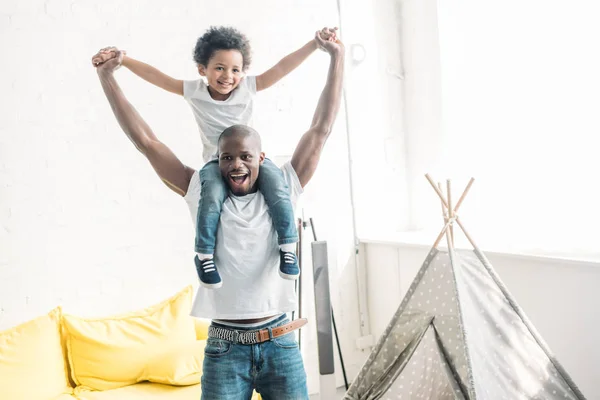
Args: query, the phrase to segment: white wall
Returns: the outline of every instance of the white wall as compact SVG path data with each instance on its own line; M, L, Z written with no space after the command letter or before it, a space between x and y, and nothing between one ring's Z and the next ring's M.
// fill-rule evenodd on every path
M104 315L136 309L158 301L198 279L192 262L193 230L185 203L165 187L120 130L103 95L90 59L99 48L112 44L174 76L189 80L197 76L191 55L196 38L210 25L235 25L251 38L255 61L249 73L260 73L290 52L311 40L317 28L339 24L336 2L316 0L288 2L269 0L254 2L235 0L224 7L219 2L110 1L98 2L26 1L8 0L0 12L0 44L4 52L0 78L0 330L41 315L60 303L66 312L85 316ZM330 242L333 290L355 286L344 114L342 110L314 180L306 189L304 213L315 218L320 239ZM254 125L263 135L267 154L281 161L290 156L301 134L307 129L326 76L328 56L318 51L299 69L276 86L259 95ZM148 85L123 68L116 74L126 94L161 139L189 166L200 167L201 144L191 112L183 100ZM355 338L359 337L355 296L335 293L333 299L343 344L352 365ZM316 391L316 349L310 328L305 330L307 368L311 393ZM306 295L307 312L312 300Z
M493 253L485 253L489 260L510 292L563 366L586 397L590 399L600 398L600 385L597 379L600 374L600 349L597 345L597 333L600 328L600 315L597 311L598 297L597 292L600 285L600 264ZM365 244L369 282L369 301L373 334L380 336L396 310L430 249L430 245L405 245L397 243L383 243L379 241Z
M263 71L287 53L309 41L317 28L338 23L337 2L263 0L257 3L235 0L222 10L220 3L146 1L66 2L47 0L7 1L0 12L0 40L5 60L0 69L0 330L30 319L61 303L67 312L82 315L104 315L148 306L197 280L191 261L193 233L187 209L180 198L166 189L118 128L89 60L98 48L113 44L179 78L190 79L196 76L191 54L196 38L211 24L232 24L247 33L254 47L253 74ZM366 50L366 61L354 65L349 57L345 80L359 230L405 228L416 223L409 219L410 206L403 195L409 186L408 173L434 166L436 150L428 158L409 157L437 142L440 137L436 98L439 84L434 1L343 1L342 6L342 37L348 49L361 44ZM600 322L592 306L593 288L600 283L597 268L557 264L541 267L532 260L514 265L507 259L490 257L503 279L580 387L591 398L600 392L592 376L598 376L598 354L592 340ZM346 137L346 115L342 109L318 171L305 193L300 212L315 219L319 239L329 241L332 299L349 378L355 376L369 352L355 348L360 336ZM255 123L264 138L267 153L280 161L289 157L297 140L308 125L326 75L327 57L318 52L282 83L259 95ZM201 145L191 113L183 100L156 89L123 70L117 74L126 94L157 133L187 165L200 167ZM427 249L367 245L370 323L367 327L377 337L397 307ZM303 345L311 392L318 390L314 324L303 330ZM314 321L310 269L305 269L304 313ZM412 183L413 189L425 192L424 201L438 206L426 183ZM530 288L529 282L541 275L548 290ZM311 259L307 242L305 260Z

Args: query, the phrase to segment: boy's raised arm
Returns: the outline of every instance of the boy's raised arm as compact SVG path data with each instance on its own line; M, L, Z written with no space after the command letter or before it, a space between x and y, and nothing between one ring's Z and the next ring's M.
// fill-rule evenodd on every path
M262 74L256 77L256 89L259 91L269 88L295 69L305 61L318 47L318 43L313 39L302 47L282 59L274 66ZM335 39L337 28L323 28L320 33L321 37L325 40Z
M183 96L183 81L171 77L165 74L154 67L125 55L121 64L143 79L169 92Z
M102 49L99 53L95 55L93 61L94 65L98 65L114 57L119 53L123 56L121 65L124 66L143 79L167 91L183 96L183 81L171 77L167 75L150 65L127 56L125 51L121 51L115 47L107 47Z

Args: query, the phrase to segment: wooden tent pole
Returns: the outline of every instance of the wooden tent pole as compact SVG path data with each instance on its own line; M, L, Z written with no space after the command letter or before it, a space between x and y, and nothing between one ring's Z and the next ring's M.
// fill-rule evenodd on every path
M461 222L457 216L456 221L463 232L465 236L473 247L474 249L478 249L477 245L476 245L471 237L468 233L465 228Z
M429 174L425 174L426 179L427 179L440 199L442 204L442 211L445 224L432 247L436 249L444 235L447 234L449 248L454 247L453 222L457 223L467 239L474 249L479 249L470 235L469 235L461 221L459 219L457 212L469 191L474 181L473 176L469 181L457 203L453 209L452 207L451 182L448 178L447 183L448 201L443 192L441 183L435 184L433 180Z
M455 215L459 208L467 194L470 189L470 188L474 181L474 178L471 178L469 182L463 192L456 205L454 209L454 213Z
M454 216L454 211L452 207L451 185L451 183L450 179L447 179L446 184L447 182L447 194L448 208L449 220L450 220L455 217ZM449 238L448 242L453 248L454 246L453 224L452 223L449 227Z
M448 213L446 207L445 207L443 202L441 202L442 215L444 219L444 224L448 222ZM441 193L442 191L442 185L439 181L437 185L440 190Z
M438 236L432 247L436 249L446 232L447 234L447 230L450 225L450 222L447 222Z
M425 176L433 188L440 198L445 207L448 208L448 203L447 203L443 194L439 188L437 187L432 179L429 175L430 174L426 174Z
M450 255L453 250L454 252L454 246L452 236L452 225L450 224L448 229L446 233L447 244L448 248L448 252Z

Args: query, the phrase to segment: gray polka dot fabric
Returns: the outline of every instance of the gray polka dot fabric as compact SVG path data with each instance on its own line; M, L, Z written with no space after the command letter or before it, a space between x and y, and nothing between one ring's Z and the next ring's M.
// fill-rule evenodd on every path
M397 311L360 372L345 395L344 400L404 399L451 400L458 399L513 400L584 400L584 397L549 351L545 344L513 300L483 254L479 251L455 250L444 252L432 249Z

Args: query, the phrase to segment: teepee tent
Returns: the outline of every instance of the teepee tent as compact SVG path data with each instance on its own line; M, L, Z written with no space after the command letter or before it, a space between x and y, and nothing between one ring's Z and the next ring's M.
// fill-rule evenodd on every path
M442 201L445 224L401 304L360 372L345 395L344 400L406 399L449 400L584 400L585 398L549 350L502 283L483 253L475 245L458 216L457 212L473 182L472 178L455 206L452 208L450 181L446 182L448 198L427 174L425 175ZM473 251L454 249L454 225L458 225L473 247ZM447 249L437 249L444 235L448 244Z

